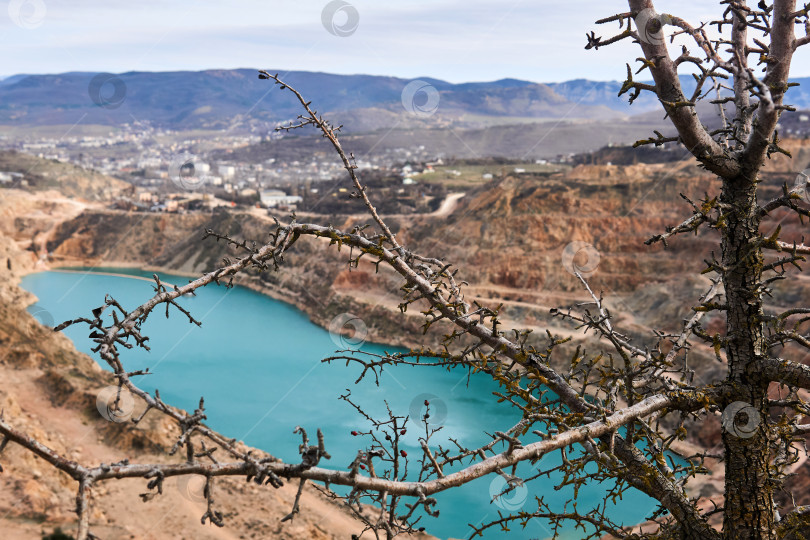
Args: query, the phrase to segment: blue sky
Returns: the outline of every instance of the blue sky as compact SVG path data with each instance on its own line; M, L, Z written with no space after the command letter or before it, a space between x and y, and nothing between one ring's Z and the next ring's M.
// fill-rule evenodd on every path
M511 77L547 83L578 78L604 80L624 78L624 63L638 57L638 46L628 42L596 51L584 49L586 31L594 30L604 35L616 29L615 23L604 29L593 24L596 19L626 10L626 3L618 0L397 0L346 0L352 7L335 10L333 31L351 33L343 38L328 32L321 18L329 0L174 0L170 2L155 0L10 0L0 12L0 76L22 73L96 72L194 70L237 67L389 75L410 78L429 76L456 82L490 80ZM672 12L696 23L718 13L717 3L706 0L658 1L658 12ZM794 76L810 76L810 54L800 50L794 61Z

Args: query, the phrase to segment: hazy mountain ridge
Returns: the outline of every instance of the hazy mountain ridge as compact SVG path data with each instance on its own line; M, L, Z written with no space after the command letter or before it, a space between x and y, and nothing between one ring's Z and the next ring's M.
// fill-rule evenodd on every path
M291 95L272 89L272 84L258 79L255 69L235 69L192 72L128 72L110 76L111 83L97 78L94 91L90 82L99 74L76 72L48 75L13 75L0 81L0 124L31 125L82 124L119 125L142 121L169 129L222 128L231 127L236 119L273 123L295 118L301 109ZM439 90L440 102L434 120L458 118L462 116L513 117L540 119L611 119L647 112L659 106L653 95L643 95L630 107L625 96L617 97L621 84L617 81L592 81L584 79L544 84L515 79L455 84L425 76L421 80ZM317 72L281 71L282 77L299 90L323 112L362 112L364 116L404 115L402 91L411 80L393 77L368 75L341 75ZM810 108L810 90L799 87L791 90L789 102L799 108ZM685 89L695 85L691 78L684 78ZM424 102L425 95L416 95L417 106ZM795 79L806 84L810 79Z
M135 121L147 121L158 126L174 129L207 127L226 128L235 117L246 117L267 122L278 122L297 117L300 108L291 95L272 90L272 84L258 79L254 69L196 71L194 72L130 72L112 76L118 80L102 86L100 92L90 90L95 73L14 76L0 83L0 123L33 125L70 124L80 121L84 124L118 125ZM422 78L440 92L441 104L440 115L524 116L538 118L558 118L569 112L572 104L545 85L511 79L482 83L454 84L430 78ZM309 72L282 72L283 78L303 93L323 112L378 109L403 115L402 93L409 80L400 78L364 75L339 75ZM609 108L595 104L579 108L577 117L610 117L615 115Z

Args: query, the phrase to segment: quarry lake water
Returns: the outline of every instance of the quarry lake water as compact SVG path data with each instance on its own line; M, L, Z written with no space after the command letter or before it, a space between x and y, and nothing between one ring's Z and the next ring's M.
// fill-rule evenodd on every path
M151 314L143 329L152 351L121 349L125 367L131 371L148 368L155 374L135 379L142 389L152 392L157 388L166 402L193 412L201 396L205 397L207 424L229 437L233 437L288 461L297 462L300 436L292 433L296 426L303 426L314 440L316 428L322 428L332 460L323 460L319 466L345 470L368 439L352 436L351 431L368 431L372 426L339 396L351 388L352 399L378 420L384 417L386 401L396 415L422 416L424 399L431 401L432 419L444 426L432 444L453 447L450 437L471 448L492 440L484 432L504 431L519 421L520 413L507 404L495 404L491 394L499 387L485 376L473 376L467 386L467 373L424 367L400 367L385 371L376 386L373 377L354 384L361 370L357 364L320 362L340 348L340 338L315 325L298 309L245 288L208 287L197 290L197 296L181 298L180 302L203 324L198 328L175 309L168 320L162 307ZM28 309L41 321L47 324L90 315L91 309L103 304L105 294L110 293L127 309L135 308L154 294L150 280L153 273L130 269L107 268L90 271L49 271L27 275L21 286L36 295L39 301ZM440 538L471 538L470 524L479 525L499 518L497 514L536 508L535 497L543 496L558 511L573 494L573 489L553 490L554 480L539 479L496 500L505 483L499 475L489 475L459 489L437 494L439 518L423 517L419 525ZM627 525L638 523L656 507L652 499L634 490L609 512L613 520ZM492 528L485 533L484 539L542 539L554 536L547 521L534 518L524 529L516 523L508 533ZM581 512L600 503L608 486L592 483L579 490L578 508ZM76 325L65 330L78 349L94 357L86 325ZM419 427L411 423L403 440L414 469L421 451L418 440ZM538 464L519 467L517 475L529 475L536 466L552 466L561 462L559 452L544 456ZM568 529L561 529L559 539L577 539L587 535L568 524ZM398 349L364 342L361 349L375 354ZM168 283L185 284L189 278L161 273L160 278ZM532 434L524 442L536 440Z

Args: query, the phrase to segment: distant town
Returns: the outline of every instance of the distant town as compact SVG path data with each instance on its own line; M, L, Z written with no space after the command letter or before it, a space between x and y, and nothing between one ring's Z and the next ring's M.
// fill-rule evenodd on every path
M5 148L51 160L78 165L128 182L133 187L123 196L118 196L111 206L115 209L144 212L183 212L206 211L218 206L259 208L274 213L298 211L324 213L363 212L362 204L352 194L355 190L341 162L333 152L315 151L308 160L229 158L236 150L284 138L276 133L265 135L218 135L188 136L181 133L135 125L129 125L105 134L50 137L3 138L0 142ZM375 202L387 213L434 212L454 186L468 187L492 180L497 174L556 171L559 165L571 161L573 156L561 156L555 161L535 160L529 163L513 163L506 160L491 160L470 164L470 160L458 162L443 155L434 155L422 145L411 148L395 148L355 159L357 170L366 187L377 192ZM0 186L25 186L29 181L21 171L0 171Z

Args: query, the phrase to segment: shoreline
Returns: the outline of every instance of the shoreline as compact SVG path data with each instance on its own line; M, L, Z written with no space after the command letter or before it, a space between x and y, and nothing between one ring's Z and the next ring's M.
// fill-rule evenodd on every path
M141 265L127 262L105 261L104 265L93 265L79 261L75 263L61 262L52 264L42 261L37 263L35 267L18 275L16 285L32 297L37 298L31 293L20 286L22 278L31 274L49 271L68 273L83 273L135 279L152 282L150 278L104 271L104 269L131 269L193 279L200 277L200 275L151 265ZM245 288L271 299L282 302L302 313L313 324L331 333L335 333L329 326L328 322L313 316L306 303L301 301L298 295L280 293L277 289L259 284L252 279L241 276L242 279L234 279L234 286ZM387 347L394 347L412 350L421 349L422 345L417 344L409 345L406 340L399 343L393 343L376 339L371 332L365 337L364 342ZM351 335L351 330L347 329L344 335ZM28 308L39 299L24 307Z

